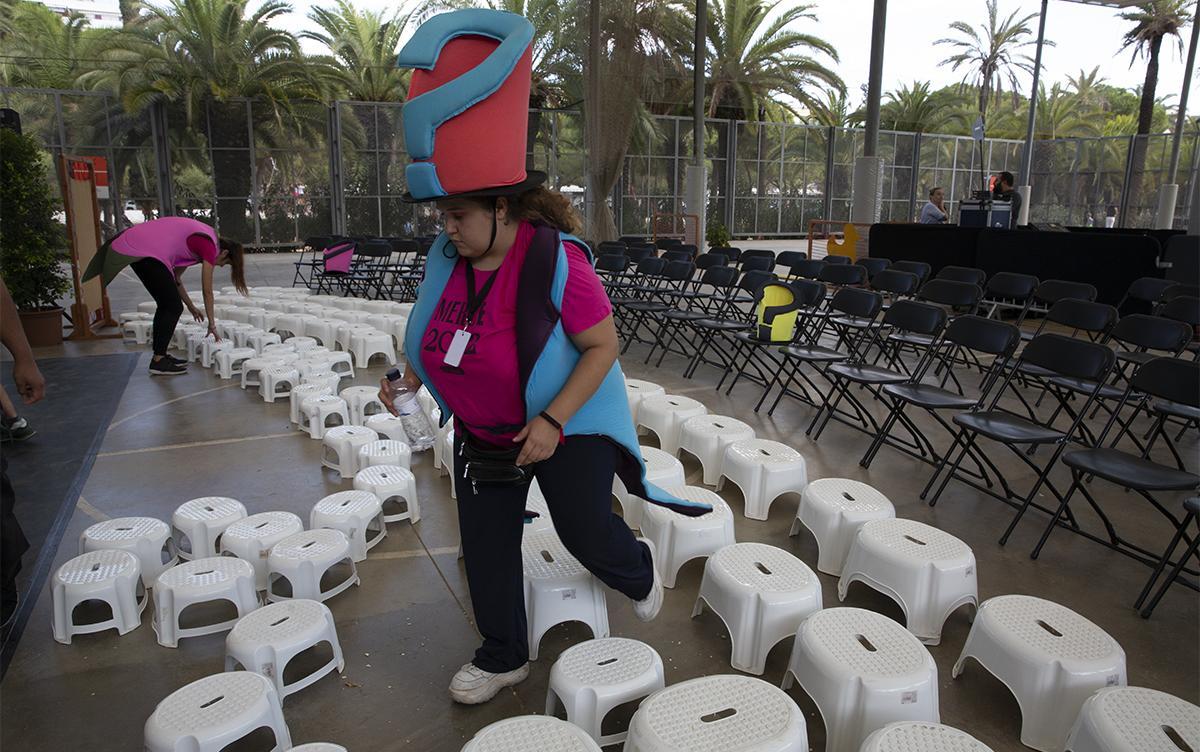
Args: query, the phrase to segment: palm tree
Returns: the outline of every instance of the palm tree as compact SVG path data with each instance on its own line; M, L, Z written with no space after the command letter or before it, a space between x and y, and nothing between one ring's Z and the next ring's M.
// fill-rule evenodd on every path
M79 77L91 68L97 47L99 30L91 28L86 16L73 12L65 18L39 3L20 1L6 4L5 13L4 55L0 59L0 79L5 85L20 88L50 88L69 89L76 88Z
M929 82L916 81L909 85L902 85L900 90L886 93L887 101L881 106L881 126L887 129L906 132L942 132L951 122L960 120L961 116L945 98L931 91Z
M1029 14L1017 19L1016 11L1001 19L997 0L987 0L987 23L976 28L963 21L954 21L949 27L957 36L936 40L935 44L950 46L956 51L939 64L949 65L954 72L964 68L963 86L977 87L979 115L986 118L988 103L1000 99L1006 80L1013 92L1018 88L1020 73L1033 73L1033 60L1019 51L1036 43L1029 24L1038 14ZM1052 46L1052 42L1047 40L1044 44Z
M211 147L247 146L247 124L243 99L253 99L249 128L261 153L258 185L251 185L251 162L232 151L212 167L217 197L255 195L276 164L268 149L285 159L322 131L325 119L324 107L315 102L327 93L316 68L307 64L295 37L270 25L291 8L280 0L267 0L255 10L248 9L248 0L171 0L163 6L150 5L138 22L106 34L105 66L83 77L83 83L115 90L127 112L138 114L157 102L167 103L181 114L171 125L182 130L181 139L194 139L201 133ZM227 202L220 207L221 231L246 239L253 238L247 209L240 209L241 203Z
M315 60L324 67L339 96L365 102L399 102L404 100L410 71L396 67L395 58L405 23L398 13L389 14L356 8L350 0L340 0L332 8L314 7L308 16L322 31L302 32L300 37L318 42L329 50L330 58Z
M1059 83L1054 83L1048 94L1044 85L1039 86L1035 138L1052 139L1068 137L1085 137L1099 135L1100 130L1088 109L1082 106L1078 94L1065 91ZM1024 118L1027 117L1028 109L1026 105Z
M1101 87L1105 85L1107 79L1099 75L1099 66L1095 66L1089 73L1081 69L1077 76L1068 76L1068 84L1074 94L1079 105L1091 111L1104 111L1108 109L1108 103Z

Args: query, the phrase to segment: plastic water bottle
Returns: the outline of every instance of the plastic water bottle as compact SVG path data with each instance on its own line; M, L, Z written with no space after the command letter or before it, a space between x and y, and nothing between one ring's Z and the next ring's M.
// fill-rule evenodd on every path
M409 441L412 451L418 452L430 449L435 442L435 433L429 421L423 413L416 393L403 384L399 369L393 368L387 372L386 377L393 391L393 402Z

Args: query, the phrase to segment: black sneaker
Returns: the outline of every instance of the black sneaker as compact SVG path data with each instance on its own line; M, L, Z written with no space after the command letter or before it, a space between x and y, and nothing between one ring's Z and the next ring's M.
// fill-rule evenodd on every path
M149 366L149 371L150 375L179 375L188 373L186 365L177 362L167 356L156 360L152 360Z
M186 366L188 362L186 359L181 359L174 356L168 353L162 357L168 360L175 363Z

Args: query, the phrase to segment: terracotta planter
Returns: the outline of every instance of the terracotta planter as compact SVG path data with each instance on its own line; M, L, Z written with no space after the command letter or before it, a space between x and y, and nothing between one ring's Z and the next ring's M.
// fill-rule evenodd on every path
M29 342L32 347L40 347L58 345L63 342L63 311L60 307L47 310L19 311L20 320Z

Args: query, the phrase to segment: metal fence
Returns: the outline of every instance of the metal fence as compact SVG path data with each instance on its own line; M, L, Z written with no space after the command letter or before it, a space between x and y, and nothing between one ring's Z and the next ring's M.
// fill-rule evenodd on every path
M437 229L435 208L403 203L406 165L400 103L296 102L280 105L247 100L210 101L191 112L181 103L159 104L129 116L113 95L94 92L0 88L0 102L20 112L25 130L37 136L49 152L105 157L109 166L109 195L101 200L102 216L109 230L173 212L212 222L224 233L258 247L291 247L309 236L335 233L379 236L425 234ZM707 122L705 150L709 179L708 218L726 225L735 237L800 236L814 219L848 220L854 194L853 163L862 152L862 130L791 124L714 120ZM1166 181L1171 136L1074 138L1036 141L1033 161L1031 221L1102 226L1109 215L1119 227L1148 227L1153 221L1158 187ZM989 138L980 146L969 137L882 131L878 154L884 158L882 221L913 222L931 187L944 187L954 221L960 200L980 186L982 176L1005 169L1019 175L1022 142ZM654 214L678 214L692 145L691 119L658 115L639 124L610 200L621 234L650 234ZM550 184L583 209L586 183L583 116L579 111L532 110L528 154L529 166L548 172ZM1184 227L1188 203L1195 200L1199 132L1185 133L1180 164L1176 227Z

